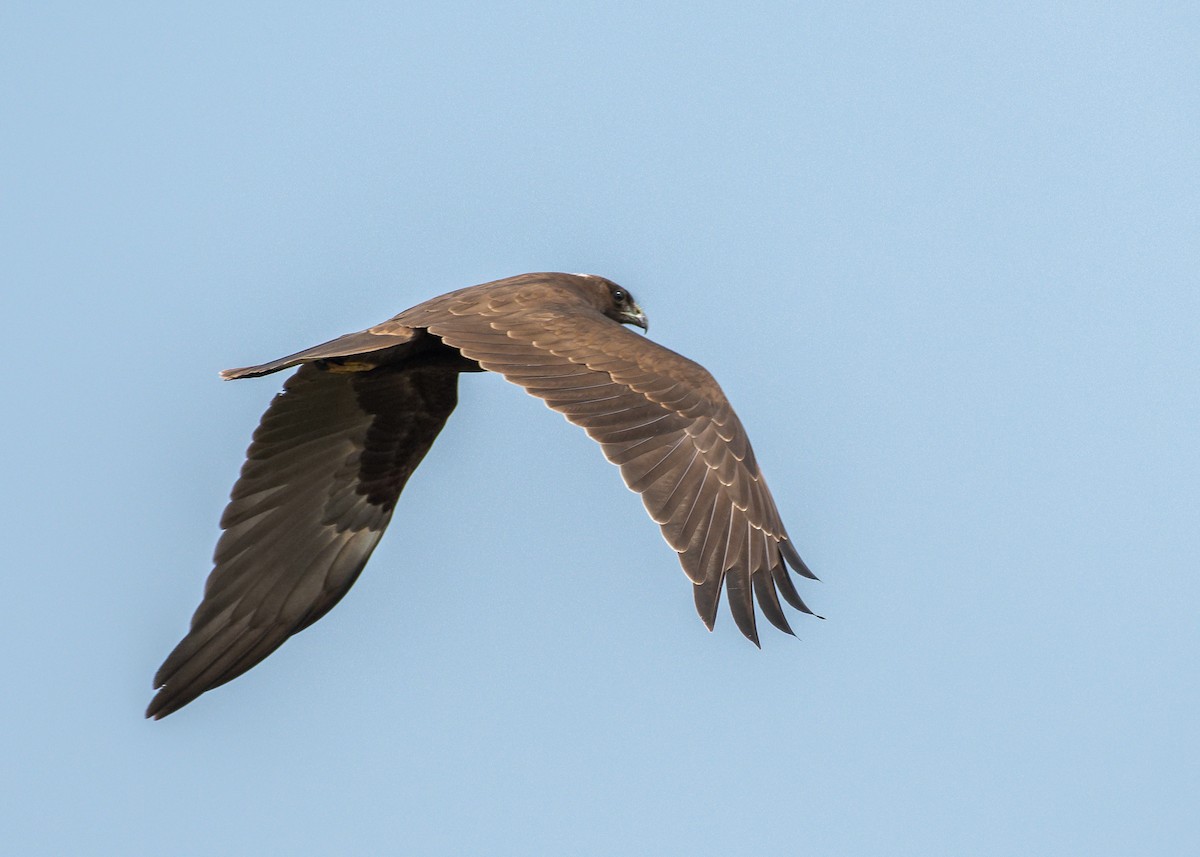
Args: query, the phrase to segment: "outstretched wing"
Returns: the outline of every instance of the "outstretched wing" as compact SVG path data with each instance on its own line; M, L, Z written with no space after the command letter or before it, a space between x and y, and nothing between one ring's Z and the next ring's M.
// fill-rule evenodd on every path
M765 617L780 629L792 634L778 596L803 612L810 613L788 575L787 564L803 576L814 578L789 540L743 428L718 384L703 367L625 328L587 305L560 306L562 296L542 294L535 283L490 294L481 288L448 295L397 316L394 323L424 328L486 369L499 373L556 409L600 443L606 458L619 466L626 484L640 496L693 583L697 610L708 627L712 629L723 583L738 629L758 645L753 603L755 594Z
M242 674L269 655L289 637L319 619L342 598L359 575L383 533L404 484L425 455L457 402L457 371L430 365L416 368L382 367L369 371L337 372L306 364L292 376L264 414L223 517L212 571L189 631L156 674L154 685L160 689L147 710L147 717L165 717L207 691Z

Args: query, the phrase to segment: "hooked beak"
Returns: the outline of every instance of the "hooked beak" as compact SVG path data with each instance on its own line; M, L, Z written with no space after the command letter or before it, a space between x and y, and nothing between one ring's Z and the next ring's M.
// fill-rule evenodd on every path
M648 332L648 319L646 315L638 305L634 303L623 313L621 319L622 323L633 325L641 328L644 332Z

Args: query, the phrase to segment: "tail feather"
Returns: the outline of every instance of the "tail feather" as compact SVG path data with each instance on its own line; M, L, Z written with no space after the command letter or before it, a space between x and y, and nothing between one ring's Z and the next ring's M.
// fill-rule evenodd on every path
M305 363L367 354L412 343L419 333L418 329L386 323L375 328L345 335L330 341L279 359L253 366L222 370L219 375L225 380L258 377L290 368ZM350 363L347 368L357 368Z

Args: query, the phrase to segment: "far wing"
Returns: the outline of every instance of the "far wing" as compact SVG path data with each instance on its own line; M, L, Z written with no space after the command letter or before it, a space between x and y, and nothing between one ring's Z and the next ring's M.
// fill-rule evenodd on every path
M403 486L430 447L457 402L457 372L437 367L406 369L384 367L367 372L338 373L307 364L292 376L264 414L221 522L224 531L215 550L214 567L188 633L159 669L154 684L159 689L146 714L161 719L201 694L244 673L280 646L287 638L319 619L345 595L364 567L388 523Z
M755 594L765 616L779 629L791 632L778 595L798 610L811 614L788 575L786 564L805 577L814 578L790 542L742 426L716 381L703 367L633 332L591 309L568 312L526 307L506 296L504 300L478 301L452 300L424 306L396 318L406 324L424 327L485 369L500 373L585 429L620 470L627 485L639 494L693 583L697 610L707 626L712 629L723 582L728 593L730 609L740 630L758 644L753 603Z

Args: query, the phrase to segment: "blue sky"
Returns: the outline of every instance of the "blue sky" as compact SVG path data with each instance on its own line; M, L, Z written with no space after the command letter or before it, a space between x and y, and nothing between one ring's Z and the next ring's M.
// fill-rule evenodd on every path
M0 819L13 854L165 854L1190 854L1200 852L1200 576L1200 160L1200 15L1193 4L414 4L7 4L0 14L0 276L7 335L6 594L0 601L0 642L6 657ZM651 317L652 338L707 365L738 408L799 550L823 581L801 589L825 622L796 617L799 641L765 628L762 652L740 637L723 606L715 634L703 630L675 556L585 435L497 376L464 378L460 407L412 482L369 569L341 605L250 673L158 724L142 720L154 670L183 633L201 593L221 511L252 430L280 379L220 383L216 370L272 358L379 321L442 291L530 270L595 271L628 286Z

